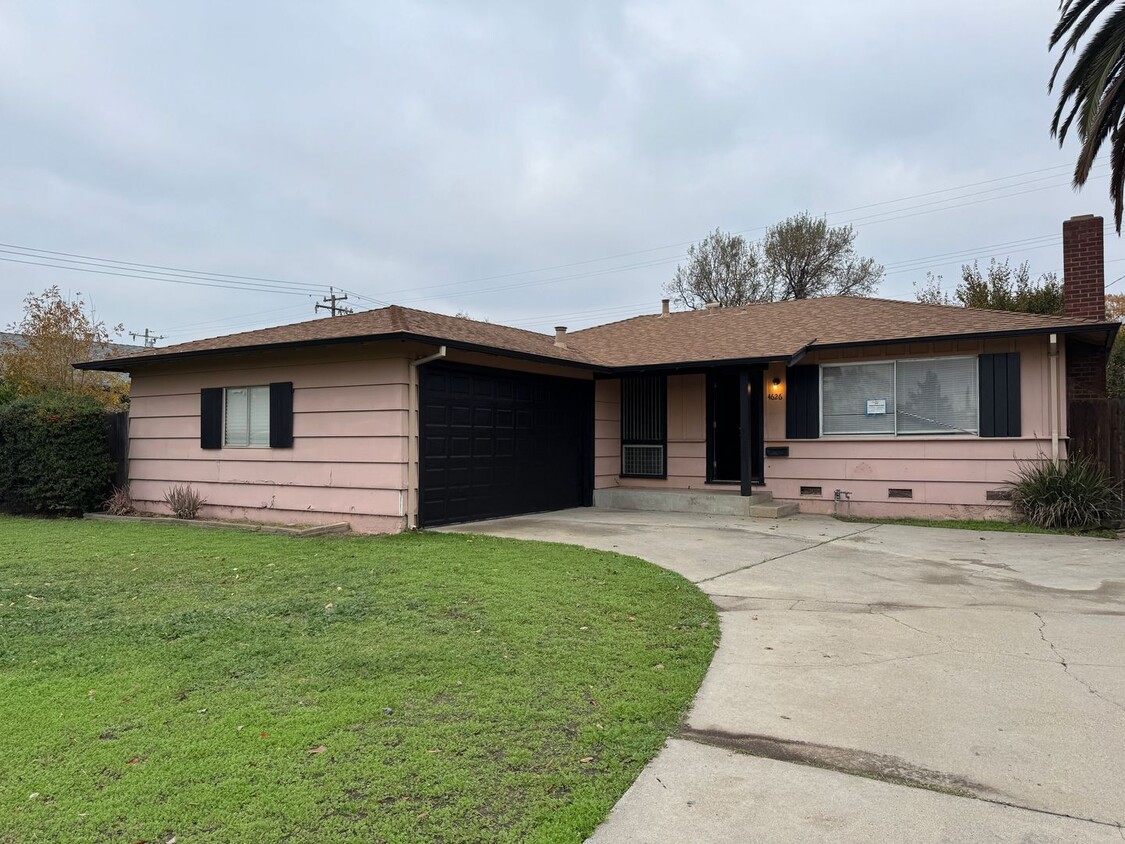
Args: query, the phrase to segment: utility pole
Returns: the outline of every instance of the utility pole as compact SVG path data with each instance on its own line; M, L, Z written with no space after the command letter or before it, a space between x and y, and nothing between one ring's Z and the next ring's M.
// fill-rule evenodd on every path
M330 311L330 315L334 317L338 315L351 314L354 310L336 303L348 300L347 294L337 296L334 292L334 288L330 287L330 295L323 298L323 302L328 304L315 303L314 312L321 310Z
M130 336L135 340L136 339L143 338L143 344L145 348L155 348L157 341L165 339L167 337L155 335L151 333L150 329L146 328L143 334L135 332L130 332Z

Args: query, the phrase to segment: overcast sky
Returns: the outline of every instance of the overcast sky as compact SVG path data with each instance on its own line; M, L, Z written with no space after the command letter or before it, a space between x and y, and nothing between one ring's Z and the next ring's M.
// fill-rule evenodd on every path
M332 285L369 297L349 304L397 303L548 331L556 323L577 327L657 310L664 285L689 243L717 227L758 237L762 227L804 210L856 225L858 250L888 266L881 296L907 299L929 269L955 282L963 258L1030 260L1034 273L1061 269L1060 222L1077 213L1110 214L1104 167L1080 195L1068 185L1076 148L1059 149L1050 136L1048 33L1057 15L1056 0L806 0L802 2L430 2L72 2L5 0L0 8L0 251L0 328L19 319L25 294L55 284L92 302L99 319L168 336L167 343L313 318L313 303ZM253 291L168 282L150 268L98 265L91 257L213 274L209 284L230 285L237 275L271 280ZM1108 281L1125 273L1125 249L1117 235L1107 235Z

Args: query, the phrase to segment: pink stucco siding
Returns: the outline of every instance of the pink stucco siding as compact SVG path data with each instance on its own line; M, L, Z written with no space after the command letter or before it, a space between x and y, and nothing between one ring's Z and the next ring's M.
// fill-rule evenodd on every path
M273 352L154 365L133 372L130 412L130 489L139 510L166 513L162 495L172 484L189 483L207 499L202 516L313 525L346 520L359 531L396 532L405 525L408 437L408 363L402 349L355 346L335 349ZM254 448L200 448L200 392L201 388L256 385L288 380L294 383L293 447L286 449Z
M857 515L888 516L935 515L997 517L1007 514L1008 502L987 499L988 492L1002 489L1021 462L1051 454L1051 434L1048 339L1042 336L1013 340L941 342L810 353L805 364L1018 351L1021 356L1021 438L983 438L972 436L828 436L813 440L785 440L785 399L765 402L765 445L789 447L789 457L765 459L765 487L778 499L799 502L804 512L832 512L836 488L851 493L850 513ZM703 374L668 376L668 479L619 479L619 383L614 380L599 382L597 390L597 488L616 486L686 489L715 489L706 483L706 392ZM1060 356L1059 429L1065 431L1065 363ZM775 364L765 374L765 385L785 375L784 364ZM891 499L889 488L912 490L912 499ZM821 495L801 495L801 487L821 487Z

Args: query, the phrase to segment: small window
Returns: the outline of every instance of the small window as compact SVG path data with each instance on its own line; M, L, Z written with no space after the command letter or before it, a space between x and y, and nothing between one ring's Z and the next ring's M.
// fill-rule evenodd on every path
M226 388L224 398L224 445L228 447L270 447L270 386L252 386Z
M666 477L667 401L666 378L661 375L624 376L621 381L621 410L622 476L631 477Z

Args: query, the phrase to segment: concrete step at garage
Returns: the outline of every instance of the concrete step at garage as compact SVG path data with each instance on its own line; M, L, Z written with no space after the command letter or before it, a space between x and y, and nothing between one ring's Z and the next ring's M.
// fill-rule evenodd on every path
M612 488L594 490L594 506L605 509L639 511L692 513L719 515L748 516L766 518L780 518L796 514L799 510L798 505L789 503L781 504L774 502L772 493L767 490L760 490L747 497L743 497L735 490L662 490L631 488Z

